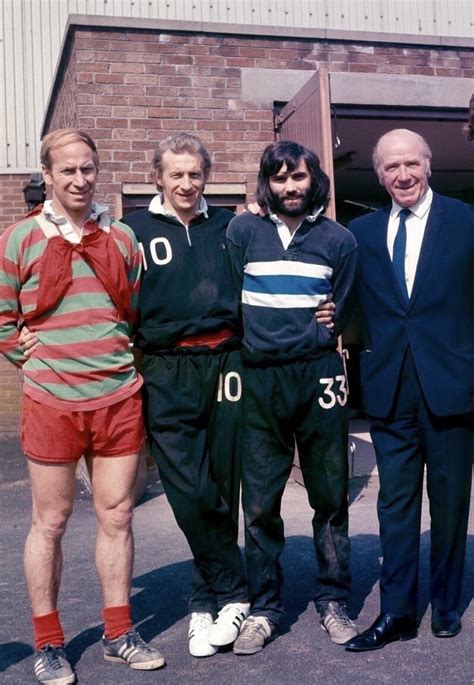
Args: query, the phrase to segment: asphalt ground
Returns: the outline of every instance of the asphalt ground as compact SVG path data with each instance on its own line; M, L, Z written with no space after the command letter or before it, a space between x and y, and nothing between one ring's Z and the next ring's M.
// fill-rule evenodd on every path
M430 609L428 603L429 525L427 505L424 501L420 560L419 633L415 640L390 644L381 651L353 654L332 643L321 628L313 601L315 565L310 522L311 514L304 488L294 481L288 483L282 504L287 542L282 560L285 577L284 596L286 613L280 636L257 655L240 658L227 649L208 659L195 659L187 653L187 602L190 585L191 562L187 544L175 521L155 472L149 472L147 494L135 510L136 557L132 593L133 614L143 637L156 643L167 659L166 668L152 672L140 672L103 660L101 649L101 595L93 558L95 523L90 498L79 482L77 499L64 541L64 565L59 607L68 641L67 652L81 685L159 684L164 685L239 685L244 682L259 685L336 685L376 683L419 684L474 683L474 651L471 644L474 631L474 516L471 508L466 569L462 595L463 631L453 639L436 639L430 632ZM30 503L25 461L16 440L2 439L0 449L0 684L17 685L34 684L31 619L22 567L22 547L29 527ZM352 438L356 448L351 466L350 513L353 581L349 612L361 629L367 628L379 612L378 577L380 554L375 508L378 484L371 447L363 423L352 424Z

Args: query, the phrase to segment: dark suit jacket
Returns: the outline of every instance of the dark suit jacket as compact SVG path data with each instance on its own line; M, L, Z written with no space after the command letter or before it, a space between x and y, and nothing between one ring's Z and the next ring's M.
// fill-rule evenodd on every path
M365 411L371 416L383 418L390 412L405 351L410 346L424 395L430 409L435 415L444 416L468 413L473 407L474 381L474 214L472 206L434 193L421 249L411 297L409 301L403 295L396 280L386 243L390 206L351 222L349 226L358 242L360 261L359 299L365 330L365 350L361 357L362 392Z

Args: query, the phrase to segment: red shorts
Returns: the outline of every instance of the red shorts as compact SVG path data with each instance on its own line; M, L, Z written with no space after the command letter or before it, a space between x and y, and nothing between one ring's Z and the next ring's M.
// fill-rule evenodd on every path
M131 397L106 407L89 411L68 411L54 408L38 402L24 394L21 427L21 442L24 453L30 458L44 462L65 463L79 460L81 456L119 457L137 454L144 440L141 393L137 392Z

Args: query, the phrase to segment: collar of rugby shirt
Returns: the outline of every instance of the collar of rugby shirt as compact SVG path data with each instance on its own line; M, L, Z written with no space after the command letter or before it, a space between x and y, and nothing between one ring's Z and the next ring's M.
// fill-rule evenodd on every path
M53 213L52 200L47 200L44 204L43 211L45 218L52 223L54 223L63 237L70 242L79 243L82 238L84 230L88 222L92 222L101 229L108 233L110 232L111 219L108 213L108 207L92 202L91 209L91 213L82 226L80 236L76 233L67 218L62 215Z
M324 209L324 205L317 209L314 209L312 213L304 217L292 234L286 223L278 217L275 213L269 212L269 217L275 225L282 243L286 250L294 237L294 236L305 220L313 224Z

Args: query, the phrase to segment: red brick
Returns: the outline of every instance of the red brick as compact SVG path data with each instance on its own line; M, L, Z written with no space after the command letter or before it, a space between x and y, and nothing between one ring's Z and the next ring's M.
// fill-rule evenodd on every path
M289 61L285 68L291 69L304 70L315 70L319 66L318 62L311 62L300 60L302 61Z
M405 66L405 74L412 74L423 75L434 76L435 72L434 68L426 66Z
M149 65L156 65L161 64L161 59L159 55L144 53L139 54L135 53L126 53L124 56L124 61L130 64L134 63L138 63L143 64L146 68Z
M162 99L156 95L149 95L139 94L141 95L130 98L127 98L127 102L130 102L130 105L136 106L140 107L157 106L161 105ZM115 103L117 100L115 97ZM159 88L158 90L161 92ZM128 93L128 87L127 90Z
M452 77L461 77L463 74L463 70L459 68L451 68L439 67L435 69L435 73L437 76Z
M154 118L154 117L161 118L175 118L175 119L179 118L180 111L179 108L150 107L147 107L147 116Z
M145 64L145 73L150 74L156 74L162 76L166 75L171 76L177 74L177 67L172 65L150 64Z
M110 42L105 36L103 37L85 38L83 33L77 33L75 37L75 44L77 49L96 49L104 51L110 49Z
M219 66L224 64L224 58L219 56L211 55L194 55L193 58L193 63L197 65L208 66Z
M244 135L242 131L236 131L227 130L223 131L214 131L214 140L219 141L244 141Z
M187 55L180 55L173 54L169 55L163 55L161 59L162 63L165 64L184 65L188 65L193 64L194 60L193 56Z
M79 105L77 108L78 115L101 116L110 116L112 108L109 106L92 105L94 106L86 105Z
M219 121L206 119L203 119L196 122L196 128L200 130L212 130L214 131L227 130L227 122L223 121Z
M217 99L209 98L200 99L202 98L196 98L196 107L201 108L215 109L218 108L227 108L228 106L227 102L221 98Z
M179 117L184 120L191 119L209 119L209 110L199 109L185 109L180 111ZM219 110L213 110L213 117L215 112Z
M166 76L160 78L160 85L167 86L183 86L192 85L192 79L188 77L181 76L177 77L172 77Z
M94 79L95 83L100 84L124 84L124 74L119 74L105 73L103 74L96 74Z
M210 67L204 67L194 64L192 65L177 65L175 68L177 75L182 76L189 76L193 78L204 76L210 76Z
M255 59L251 58L244 58L238 57L236 58L230 57L226 59L226 66L230 68L249 68L257 66Z
M243 110L214 109L212 112L212 119L220 119L227 120L232 123L235 120L243 119Z
M374 65L367 64L363 64L351 63L347 66L349 66L349 72L368 73L373 73L374 71Z
M145 73L145 66L143 63L135 62L117 62L109 65L110 69L109 70L110 73L127 74L138 74Z
M234 68L228 67L211 67L210 72L210 76L215 76L219 77L219 76L227 78L239 78L240 80L241 74L241 70L237 68L233 67ZM259 65L260 67L260 62Z
M232 88L227 87L225 88L214 88L210 89L210 97L215 98L240 98L241 94L241 88L236 88L232 89Z
M272 112L263 110L252 110L246 109L244 119L253 121L256 120L272 120Z
M164 97L161 103L163 107L183 108L187 108L191 107L192 108L196 106L196 100L193 98L187 97Z
M96 117L96 122L95 126L101 126L105 128L103 129L110 128L128 129L129 119L127 118L107 117L109 118Z
M209 49L209 53L212 55L227 56L239 56L239 47L235 46L227 45L218 45Z
M201 55L205 54L209 54L209 48L205 45L200 45L193 43L188 44L180 46L179 50L183 54Z
M137 75L129 74L124 75L124 84L131 84L156 85L158 82L158 78L156 75L148 74Z
M178 132L183 130L183 124L179 121L169 119L156 120L160 122L160 128L161 128L167 131L167 135L171 135L173 133ZM191 121L190 124L186 123L185 129L187 130L195 127ZM154 139L154 134L156 133L150 131L147 137Z
M130 130L137 134L139 133L139 129L159 128L161 127L160 120L156 118L149 118L148 117L141 119L131 119L129 124ZM139 138L138 134L135 139Z

